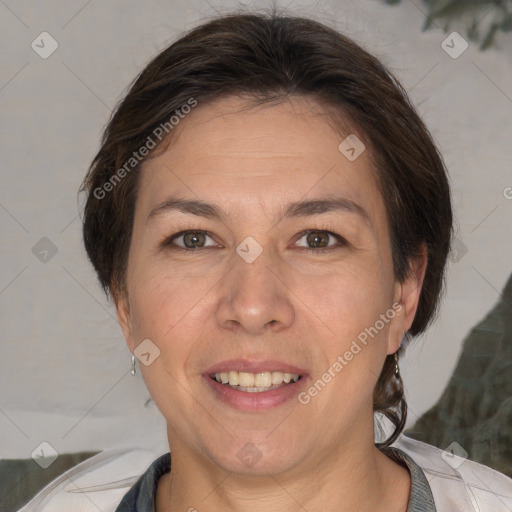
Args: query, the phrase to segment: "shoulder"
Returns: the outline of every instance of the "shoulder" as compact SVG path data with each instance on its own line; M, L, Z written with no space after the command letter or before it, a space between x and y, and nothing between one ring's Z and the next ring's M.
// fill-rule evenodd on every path
M512 479L501 473L486 466L442 450L438 448L402 435L391 445L406 453L423 471L429 483L438 510L488 512L510 512L512 508Z
M75 466L62 474L43 489L22 508L17 512L30 512L36 510L40 512L56 512L64 510L79 510L83 512L94 511L115 512L120 504L135 486L141 487L145 476L157 460L162 459L162 454L155 459L158 454L150 450L142 449L129 449L127 450L105 450ZM128 511L133 509L125 508L118 510Z

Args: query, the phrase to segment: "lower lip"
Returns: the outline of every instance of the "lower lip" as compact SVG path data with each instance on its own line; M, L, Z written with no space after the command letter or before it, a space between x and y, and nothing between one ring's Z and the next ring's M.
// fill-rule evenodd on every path
M230 406L240 410L251 411L258 411L270 409L278 406L296 397L299 393L304 384L306 378L303 376L296 382L266 391L258 392L247 392L234 389L228 385L219 383L208 375L203 375L203 377L219 399Z

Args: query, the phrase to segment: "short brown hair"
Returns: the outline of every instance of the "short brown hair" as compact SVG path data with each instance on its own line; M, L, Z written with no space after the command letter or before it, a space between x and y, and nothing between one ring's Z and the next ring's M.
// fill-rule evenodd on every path
M383 64L359 45L339 32L311 19L277 14L274 9L269 13L234 13L217 17L195 28L159 53L135 79L126 95L114 111L104 131L100 149L91 164L81 188L87 194L83 222L83 232L85 248L105 292L114 296L125 291L125 279L140 165L148 156L126 169L126 164L151 135L192 99L201 103L231 95L252 96L257 104L285 98L289 95L307 95L328 106L334 120L343 117L359 129L370 152L387 213L395 279L401 283L410 272L410 263L418 254L422 243L426 244L428 263L416 315L405 341L423 332L435 316L444 287L445 267L452 235L452 214L449 185L445 166L428 130L416 112L401 84ZM393 356L388 356L374 391L374 411L383 413L394 423L395 431L381 446L390 445L404 428L407 408L401 381L395 377ZM157 146L167 144L173 133L169 133Z

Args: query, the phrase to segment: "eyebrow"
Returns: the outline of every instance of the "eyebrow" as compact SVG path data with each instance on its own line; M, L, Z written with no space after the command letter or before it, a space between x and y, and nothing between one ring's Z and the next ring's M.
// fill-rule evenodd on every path
M347 198L330 196L289 203L280 209L280 218L292 218L314 216L335 211L341 211L356 214L361 217L364 222L371 226L372 224L370 216L366 210L359 204ZM170 197L152 209L147 218L146 222L168 211L179 211L183 213L209 218L226 219L228 216L219 206L199 200L184 199L176 197Z

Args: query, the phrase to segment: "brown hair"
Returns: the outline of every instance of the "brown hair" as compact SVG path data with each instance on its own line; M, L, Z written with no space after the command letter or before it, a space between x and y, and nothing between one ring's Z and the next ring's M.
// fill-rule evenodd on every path
M137 151L151 139L158 148L165 146L173 134L169 119L192 100L201 103L231 95L252 96L256 103L265 103L285 98L289 95L307 95L326 105L340 127L341 115L359 130L370 153L387 211L395 280L402 282L411 270L410 263L418 254L422 243L426 243L428 262L416 316L405 337L407 342L414 336L424 332L436 314L444 287L444 274L452 233L452 214L448 179L443 161L427 129L413 107L400 83L381 62L349 38L326 26L310 19L276 14L275 9L268 13L233 13L213 19L192 30L158 54L134 80L128 92L114 111L104 131L100 149L92 162L80 190L87 193L83 222L83 232L85 248L105 292L114 296L125 292L125 275L133 221L140 164L153 153L141 158ZM407 410L401 379L395 377L395 360L391 354L386 360L374 391L374 411L384 414L395 425L394 433L381 446L390 445L404 428ZM166 125L166 136L155 142L155 134Z

